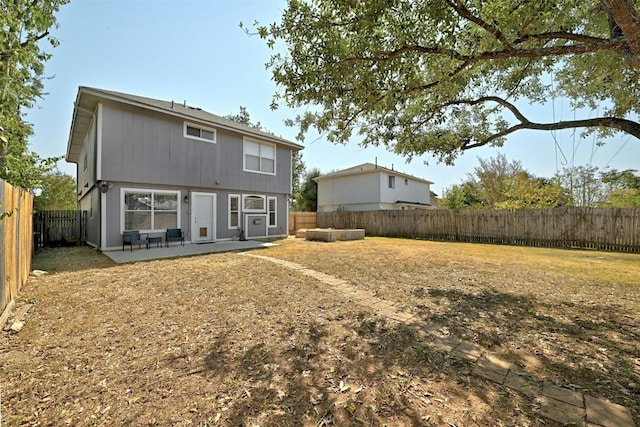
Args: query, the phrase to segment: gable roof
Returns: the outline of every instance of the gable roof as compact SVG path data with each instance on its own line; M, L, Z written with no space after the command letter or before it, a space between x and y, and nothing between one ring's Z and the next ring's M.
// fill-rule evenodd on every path
M91 125L97 103L103 100L109 100L165 114L186 120L220 129L231 130L249 136L288 147L296 151L301 150L303 146L270 133L256 129L208 112L196 107L188 106L186 102L182 103L161 100L102 89L80 86L75 103L66 155L66 161L77 163L84 142L84 138Z
M359 165L349 168L323 175L320 176L314 179L316 182L329 179L341 177L373 173L386 173L420 182L426 184L433 184L433 182L410 175L391 169L386 168L376 164L370 163L364 163Z

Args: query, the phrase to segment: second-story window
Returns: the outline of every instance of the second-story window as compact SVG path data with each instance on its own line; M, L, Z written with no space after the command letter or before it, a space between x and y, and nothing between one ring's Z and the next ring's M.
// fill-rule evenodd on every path
M243 165L245 171L255 172L275 175L275 159L276 149L274 145L264 143L260 143L245 139L243 146L244 156Z
M393 189L395 188L395 176L390 176L392 175L388 176L388 188Z
M196 139L207 142L216 143L216 133L215 129L208 128L193 124L188 123L184 122L184 136L187 138Z

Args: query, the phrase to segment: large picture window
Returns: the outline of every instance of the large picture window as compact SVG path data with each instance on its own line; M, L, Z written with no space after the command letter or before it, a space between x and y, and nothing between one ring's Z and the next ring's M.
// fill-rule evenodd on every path
M179 192L173 191L139 190L133 189L123 189L122 211L123 215L123 230L163 231L169 228L179 228Z
M229 222L228 226L231 230L231 228L238 228L240 225L239 219L240 213L240 196L231 194L229 197Z
M243 148L244 152L244 170L268 174L275 174L275 159L276 149L274 145L261 143L249 140L244 140Z

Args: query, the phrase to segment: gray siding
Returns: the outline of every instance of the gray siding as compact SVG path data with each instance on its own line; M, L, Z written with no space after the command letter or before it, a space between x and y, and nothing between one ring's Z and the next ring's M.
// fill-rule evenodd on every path
M83 211L87 211L87 224L86 235L87 241L90 245L98 247L100 246L100 191L95 187L84 196L79 203L79 209Z
M276 175L270 175L243 171L243 134L217 129L216 134L216 144L183 137L183 121L163 114L106 101L101 110L101 156L96 156L97 138L97 119L86 137L85 147L89 150L89 170L83 175L82 154L78 169L79 185L96 189L93 204L94 221L91 226L90 241L104 249L121 249L122 188L152 190L180 191L180 227L185 233L185 241L191 241L191 205L184 201L184 196L193 192L216 193L216 240L240 238L239 229L228 229L228 194L254 194L277 197L277 227L267 229L268 236L283 236L287 234L288 202L287 196L291 190L291 148L283 146L276 147ZM100 218L101 193L96 186L96 161L101 161L101 180L109 183L105 198L105 218ZM90 196L83 194L81 207L89 212ZM104 241L100 241L100 221L104 221L105 232ZM158 230L154 235L161 235L162 230Z
M258 194L268 196L277 197L277 227L267 229L267 236L286 236L288 216L287 199L284 194L278 194L255 192L242 192L226 190L213 191L205 188L194 188L188 189L183 187L148 185L125 183L116 183L112 182L106 195L108 214L106 218L107 237L103 247L108 248L116 248L121 246L121 215L122 209L121 188L137 188L149 190L163 190L180 191L180 227L185 233L185 238L187 242L191 241L191 203L184 203L184 196L192 191L216 193L216 240L222 240L240 238L240 229L229 229L228 222L228 204L229 194ZM244 215L241 210L241 226L244 226ZM266 210L264 214L245 214L248 215L258 215L263 217L267 214ZM159 232L151 234L158 235L163 235Z
M286 194L290 192L290 147L278 147L276 151L276 176L243 171L243 135L217 129L216 144L183 137L183 122L172 117L129 107L118 105L104 104L103 109L102 152L102 178L106 180L130 182L153 185L183 186L195 188L225 189L242 191L249 189L253 191Z
M79 162L77 166L77 181L78 197L79 202L84 198L88 196L88 190L94 186L96 179L96 155L97 125L94 117L90 130L85 139L81 153ZM87 165L85 171L85 152Z

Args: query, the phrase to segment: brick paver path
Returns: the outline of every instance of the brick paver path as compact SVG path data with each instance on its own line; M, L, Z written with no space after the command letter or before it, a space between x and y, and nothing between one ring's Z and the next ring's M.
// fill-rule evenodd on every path
M324 283L354 302L373 309L379 314L397 322L417 328L421 337L432 347L440 351L448 353L454 357L464 359L474 364L473 374L499 384L506 386L540 402L541 406L540 413L543 417L565 424L588 427L635 427L630 410L626 407L576 391L550 384L544 384L518 369L507 361L503 361L486 349L474 343L439 334L440 326L423 322L413 314L399 309L394 303L377 297L371 292L358 289L347 281L305 267L299 264L266 256L242 252L242 256L249 256L272 262Z

